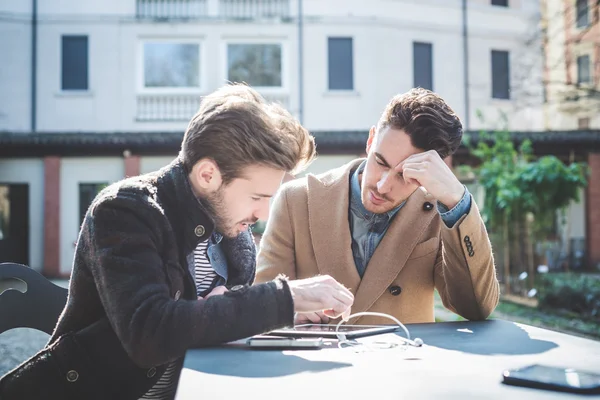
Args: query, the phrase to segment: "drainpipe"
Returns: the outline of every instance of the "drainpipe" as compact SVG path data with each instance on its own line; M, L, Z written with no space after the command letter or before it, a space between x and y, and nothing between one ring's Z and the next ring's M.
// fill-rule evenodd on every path
M468 130L470 127L470 106L469 83L469 67L468 60L469 62L468 41L468 15L467 0L462 0L462 26L463 48L463 62L464 84L465 111L464 120L464 131Z
M31 132L36 132L36 108L37 78L37 6L37 0L32 0L32 10L31 41L31 117L30 115L31 123Z
M303 0L298 0L298 104L298 118L300 123L303 124Z

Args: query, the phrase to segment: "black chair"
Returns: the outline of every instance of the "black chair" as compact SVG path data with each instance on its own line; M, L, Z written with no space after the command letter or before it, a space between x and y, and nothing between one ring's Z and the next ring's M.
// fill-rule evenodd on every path
M0 263L0 334L14 328L33 328L51 335L67 300L67 289L56 285L34 270L22 264L10 263Z

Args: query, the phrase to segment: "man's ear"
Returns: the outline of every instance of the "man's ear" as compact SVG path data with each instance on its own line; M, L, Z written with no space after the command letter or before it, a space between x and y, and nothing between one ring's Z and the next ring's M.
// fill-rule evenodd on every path
M222 175L215 161L208 158L204 158L199 161L193 166L191 175L193 182L193 186L201 193L213 193L222 185Z
M370 150L371 147L375 138L376 130L375 126L372 126L369 132L369 136L366 145L366 153L369 154Z

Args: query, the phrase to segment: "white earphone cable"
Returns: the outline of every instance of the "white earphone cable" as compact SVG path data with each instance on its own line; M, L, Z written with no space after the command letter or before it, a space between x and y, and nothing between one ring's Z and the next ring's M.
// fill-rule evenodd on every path
M401 323L398 319L388 314L375 312L361 312L352 314L345 319L340 320L340 321L336 326L335 332L341 345L342 343L349 344L353 344L346 337L343 333L339 332L340 326L352 318L359 316L365 316L365 315L381 317L390 319L394 321L397 325L403 329L406 335L406 338L401 338L405 343L417 347L421 347L423 344L423 340L419 338L415 338L414 340L411 340L409 332L405 325Z

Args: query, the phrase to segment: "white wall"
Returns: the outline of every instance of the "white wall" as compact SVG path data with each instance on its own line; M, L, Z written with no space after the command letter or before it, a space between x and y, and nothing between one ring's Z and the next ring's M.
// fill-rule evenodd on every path
M57 19L58 15L62 20L63 16L68 16L74 18L88 18L94 21L100 17L105 18L113 17L119 15L131 17L135 12L136 0L125 1L119 0L105 0L98 2L74 0L61 0L59 1L44 1L38 2L38 12L41 19Z
M44 167L43 160L39 159L0 159L0 183L24 183L29 185L29 259L30 267L38 271L42 271L43 264L44 246L43 242L44 230Z
M361 157L361 155L320 155L309 165L307 169L298 174L297 177L301 177L307 174L319 174L334 168L339 167L357 158ZM176 156L177 155L171 156L143 156L140 160L140 173L143 174L155 171L171 163Z
M199 42L201 47L201 87L198 96L211 92L226 83L225 41L257 40L283 43L284 92L286 96L293 86L297 50L295 40L289 39L294 31L293 25L267 24L253 27L252 35L248 35L247 26L240 24L225 25L209 21L202 24L184 24L124 23L109 19L98 23L75 22L67 24L47 23L40 26L41 37L39 46L41 62L39 66L39 130L46 131L66 130L75 131L119 131L184 130L188 122L137 122L136 117L136 101L140 88L140 79L142 68L141 44L148 39L194 40ZM61 63L61 36L66 34L88 35L89 57L89 90L84 92L60 91ZM292 99L290 110L298 109L296 100Z
M144 156L140 158L140 174L144 174L156 171L166 166L172 162L178 154L175 154L171 156Z
M0 130L27 131L31 129L30 123L31 103L31 26L27 19L21 14L10 14L5 21L0 21L0 52L2 56L0 62L0 106ZM0 5L0 12L6 9L2 6L8 1L4 0Z
M284 22L263 21L252 24L208 19L198 23L161 23L139 22L134 18L135 1L122 2L117 0L97 3L67 1L40 4L38 75L38 129L48 131L117 131L184 130L187 122L136 122L136 105L141 69L140 43L144 39L176 39L197 40L201 43L201 95L213 90L225 83L227 41L247 40L274 41L282 43L284 51L283 62L284 87L281 92L289 97L289 110L298 113L297 28L294 21ZM426 41L433 43L434 87L464 120L465 110L462 56L461 0L375 0L367 2L360 0L305 0L304 59L304 123L311 130L368 129L376 120L392 95L409 90L413 86L412 41ZM488 1L472 0L469 4L471 124L473 128L481 127L475 117L475 109L493 117L499 108L510 114L511 129L540 129L541 114L536 110L524 110L513 101L491 100L491 49L511 50L511 63L520 58L519 46L532 24L533 0L514 1L508 9L491 6ZM0 21L0 32L8 32L15 37L0 45L5 54L16 54L7 73L0 73L0 87L16 94L16 100L0 100L0 129L26 129L29 121L28 98L29 89L27 25L21 24L16 28ZM65 93L60 90L60 42L62 34L84 34L89 36L89 91L82 93ZM354 90L349 93L330 93L327 89L327 40L328 36L349 36L354 38ZM290 8L295 11L295 0Z
M0 0L0 12L5 13L12 18L24 18L30 16L32 8L32 2L28 1L1 0Z
M298 175L298 177L304 176L310 173L316 175L320 174L334 168L340 167L353 160L360 157L360 155L325 155L323 156L319 156L309 165L307 169Z
M74 254L74 243L76 242L80 227L79 214L79 183L99 183L106 182L111 183L122 179L125 175L123 159L119 157L90 157L88 158L65 158L61 159L60 182L60 196L61 202L60 225L60 273L70 273L72 266Z

